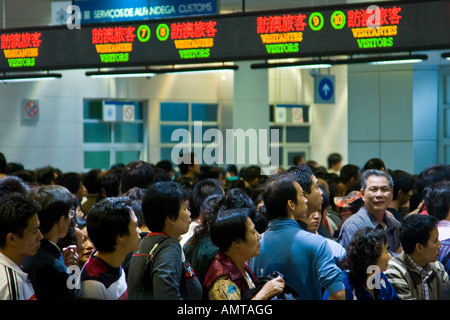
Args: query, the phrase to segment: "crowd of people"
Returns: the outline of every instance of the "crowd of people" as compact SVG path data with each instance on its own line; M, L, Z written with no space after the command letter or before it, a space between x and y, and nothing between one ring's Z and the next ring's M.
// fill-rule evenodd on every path
M50 166L29 170L19 163L8 162L0 152L0 291L1 300L66 300L85 299L108 300L329 300L442 300L450 298L450 164L432 164L416 176L402 170L389 170L381 159L371 159L361 168L353 164L342 165L342 155L331 153L326 167L297 155L288 169L281 168L272 176L262 175L260 167L253 165L239 169L232 164L225 168L199 165L194 153L181 155L177 172L170 161L164 160L154 165L140 160L114 165L107 170L93 169L86 173L64 172Z

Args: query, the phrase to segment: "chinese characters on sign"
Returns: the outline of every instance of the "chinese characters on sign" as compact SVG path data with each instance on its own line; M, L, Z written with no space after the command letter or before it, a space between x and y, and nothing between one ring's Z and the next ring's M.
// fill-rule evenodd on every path
M394 43L394 36L396 36L398 31L397 28L402 17L399 15L401 8L395 6L391 8L385 8L381 7L373 10L349 10L347 14L347 25L351 30L354 38L357 39L359 49L392 47Z
M134 32L136 28L129 26L127 27L120 27L94 28L92 31L92 44L94 44L99 55L102 63L106 63L129 62L129 54L133 49L132 44L136 36Z
M256 30L260 36L262 42L265 46L268 54L291 53L299 52L299 46L303 39L303 32L305 29L306 24L305 21L307 15L299 14L297 15L269 16L259 17L256 18L257 25Z
M13 68L28 67L34 67L36 62L35 60L39 53L39 48L42 41L40 38L42 33L36 32L33 33L25 32L24 33L2 34L1 37L1 47L8 62L9 67Z
M174 42L176 48L179 52L180 58L185 59L206 58L210 58L210 50L214 45L214 40L217 30L216 28L217 22L211 20L207 22L199 21L192 22L174 23L171 24L170 29L171 38Z

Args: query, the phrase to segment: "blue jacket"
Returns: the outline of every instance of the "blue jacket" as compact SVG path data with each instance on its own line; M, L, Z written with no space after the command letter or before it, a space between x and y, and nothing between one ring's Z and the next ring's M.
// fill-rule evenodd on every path
M345 286L346 300L400 300L400 299L391 283L388 280L384 273L380 273L380 285L379 289L374 289L374 297L365 289L361 286L355 286L351 281L349 275L347 271L343 271L342 273ZM330 296L326 290L323 296L323 300L327 300Z
M284 275L285 281L297 291L301 300L321 300L321 288L327 289L332 294L345 289L342 279L341 270L336 264L333 253L325 238L319 235L302 230L297 223L297 222L291 219L274 219L269 222L268 229L262 234L260 255L252 259L250 263L250 267L258 277L267 275L274 271L278 271Z

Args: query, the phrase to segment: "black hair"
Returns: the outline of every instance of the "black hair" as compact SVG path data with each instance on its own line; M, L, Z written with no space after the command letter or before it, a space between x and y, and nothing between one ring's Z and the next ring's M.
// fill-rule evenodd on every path
M178 164L179 170L182 176L188 172L188 167L191 166L195 164L195 159L196 157L194 153L190 152L186 153L187 154L180 153L179 160ZM187 158L187 162L186 160Z
M312 177L314 174L312 170L309 166L305 165L300 165L302 166L293 166L289 168L286 172L294 175L294 176L296 180L300 185L302 187L303 191L309 194L311 193L311 189L313 182Z
M23 237L23 232L28 226L28 220L36 214L40 209L39 204L35 201L25 195L18 193L8 193L0 196L0 247L4 247L6 243L6 237L8 233L16 234L20 237Z
M143 219L142 206L142 200L144 193L145 190L141 188L135 187L130 189L122 196L126 197L130 200L132 208L135 214L138 221L138 226L140 227L144 226L145 223Z
M383 160L379 158L373 158L369 160L368 160L364 166L363 169L363 171L371 169L381 170L386 169L386 168L385 164Z
M231 209L236 208L255 208L254 202L250 197L244 190L238 188L234 188L226 191L224 198L223 196L218 202L217 205L218 206L217 210L222 210L222 211Z
M6 166L6 169L4 173L8 174L12 174L16 172L17 171L23 170L25 169L23 164L22 163L14 162L8 162Z
M30 190L30 189L26 183L20 178L15 176L6 176L0 179L0 195L8 193L13 193L15 192L23 194L28 194Z
M447 218L450 208L450 180L445 180L443 181L439 181L425 188L424 192L425 196L425 206L429 214L435 217L439 220L443 220Z
M323 200L321 210L322 213L327 209L330 204L330 198L327 192L324 188L320 187L320 188L322 191L322 198Z
M194 233L187 243L190 245L196 245L210 229L210 225L215 219L217 215L217 204L222 197L224 197L224 194L213 194L205 199L202 204L199 211L200 213L200 223L194 228Z
M393 200L397 200L398 194L398 193L401 189L404 193L407 193L413 189L415 182L414 177L410 174L409 173L402 170L394 170L391 175L393 180L394 185L393 192Z
M195 185L193 189L193 203L191 203L191 218L196 219L200 214L200 208L204 200L208 197L214 194L223 194L224 192L223 188L219 180L210 178L198 181Z
M234 241L239 240L246 241L246 224L247 220L254 210L249 208L237 208L219 212L216 218L211 225L210 229L211 233L211 240L220 250L224 252L228 251Z
M46 167L36 168L34 171L36 175L37 182L41 185L48 185L53 184L51 183L55 181L55 176L57 173L57 169L51 166L44 166Z
M168 160L162 160L158 162L155 167L158 168L164 169L167 173L174 172L173 165L171 164L173 163Z
M330 168L334 165L337 164L342 161L343 158L342 157L339 153L332 153L327 157L328 167L329 168Z
M292 165L296 166L300 164L300 162L305 160L305 159L304 155L300 154L299 154L295 156L294 156L292 160Z
M253 165L251 166L245 167L245 169L243 173L243 180L249 183L256 179L261 177L261 169L259 166Z
M369 226L356 231L351 240L347 248L346 255L339 264L341 269L350 271L349 275L351 280L356 284L365 285L367 278L367 271L369 266L375 265L382 254L387 242L385 231L371 228Z
M93 194L99 193L101 190L101 184L99 178L99 174L101 173L101 169L95 168L90 170L82 177L83 186L84 185L88 193Z
M4 154L0 152L0 173L6 173L7 162L6 158Z
M116 198L106 198L98 202L92 207L86 220L87 231L90 239L98 251L103 252L114 252L115 250L116 240L117 236L124 236L129 235L129 224L131 220L131 215L132 209L130 200L126 197L118 197Z
M32 191L31 195L33 199L40 203L41 209L38 213L40 224L40 229L42 234L49 232L56 222L63 216L68 217L73 203L73 196L67 188L57 185L44 185Z
M152 169L154 169L154 173L155 177L154 178L154 182L165 181L169 181L171 180L170 176L168 172L162 168L160 168L156 167Z
M55 180L55 184L63 186L67 188L72 194L76 194L79 189L82 182L81 175L75 172L68 172L58 176Z
M124 169L122 168L115 168L117 169L112 169L107 172L101 179L101 186L103 189L106 195L106 197L115 197L119 195L120 182L121 180L122 173Z
M416 187L418 196L422 199L423 197L423 192L426 187L438 181L446 180L450 180L450 164L432 164L423 170L419 175L416 183Z
M357 166L353 164L345 164L340 170L340 174L339 178L341 182L345 184L349 182L351 178L355 178L357 183L358 182L360 174L360 168Z
M282 173L284 174L277 175L267 182L264 188L263 192L263 196L264 204L266 208L267 215L270 220L278 218L287 218L287 202L290 200L297 204L297 190L295 187L295 183L296 179L292 174L286 173Z
M145 223L149 229L155 232L160 232L164 227L166 217L176 220L178 217L182 201L189 200L189 195L183 187L182 185L172 181L163 181L150 185L145 191L142 201L142 209Z
M232 164L231 164L227 166L226 171L231 173L235 175L236 176L238 176L238 170L236 165Z
M155 181L155 174L153 166L145 161L137 160L129 163L123 168L119 190L119 194L123 194L133 187L146 188Z
M414 252L417 243L427 246L428 241L430 237L431 233L436 226L438 221L436 217L428 215L413 214L407 216L404 221L400 228L400 241L402 246L405 253L410 254Z

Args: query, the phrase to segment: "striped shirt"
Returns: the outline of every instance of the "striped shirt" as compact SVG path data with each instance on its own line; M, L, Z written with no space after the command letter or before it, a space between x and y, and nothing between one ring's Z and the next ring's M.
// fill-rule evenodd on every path
M403 300L436 300L441 299L443 292L450 288L450 282L449 277L442 264L438 261L428 263L425 268L420 268L403 250L403 252L389 261L388 268L385 273L389 281L394 287L399 297Z
M425 300L430 300L430 296L428 282L428 278L432 275L433 271L430 266L429 264L425 265L423 268L418 265L407 253L404 257L409 260L409 262L421 276L422 278L422 299Z
M80 283L79 285L80 289L77 293L77 298L82 299L109 300L127 300L127 286L125 274L122 267L114 268L110 266L100 258L96 257L93 253L89 258L82 270L79 279Z
M24 272L21 268L5 255L0 252L0 300L36 300L35 292L31 283L28 279L28 274Z

